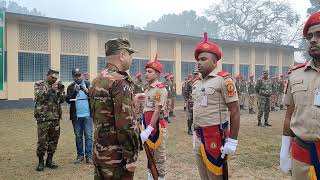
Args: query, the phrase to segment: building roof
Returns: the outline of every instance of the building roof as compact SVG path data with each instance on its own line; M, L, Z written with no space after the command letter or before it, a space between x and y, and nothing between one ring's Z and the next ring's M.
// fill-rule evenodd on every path
M159 32L143 30L132 29L128 28L111 26L107 25L98 24L83 22L69 20L47 17L22 14L10 12L6 12L6 19L11 20L9 19L14 19L22 21L37 23L41 23L46 24L51 23L64 25L68 27L77 27L87 29L95 29L103 31L110 31L114 32L127 33L136 35L147 36L155 36L160 38L171 39L179 39L183 41L198 41L202 40L202 35L198 37L194 36L185 35L168 33ZM283 45L279 45L270 43L254 42L245 42L226 40L218 39L214 39L210 38L210 40L218 44L223 45L233 45L247 47L270 48L280 49L284 50L293 51L299 51L302 49L294 48L293 46Z

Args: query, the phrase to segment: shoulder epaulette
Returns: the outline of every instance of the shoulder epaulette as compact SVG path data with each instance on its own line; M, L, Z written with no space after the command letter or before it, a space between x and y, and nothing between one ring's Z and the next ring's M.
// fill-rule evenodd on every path
M229 73L224 71L219 71L221 72L217 72L217 75L221 76L225 78L229 77L231 75Z
M156 87L160 88L164 88L165 86L162 82L158 82L156 85Z
M293 71L301 68L306 66L307 63L302 63L304 64L299 64L290 68L288 72L289 75L292 71Z

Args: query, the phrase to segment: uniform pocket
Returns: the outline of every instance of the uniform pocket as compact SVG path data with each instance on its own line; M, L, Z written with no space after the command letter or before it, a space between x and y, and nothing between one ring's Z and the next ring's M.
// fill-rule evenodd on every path
M212 87L208 87L206 90L206 94L209 95L213 95L215 93L216 89Z
M295 104L306 104L308 102L307 97L308 84L304 83L303 84L303 80L296 80L292 82L291 93L292 93L294 98Z

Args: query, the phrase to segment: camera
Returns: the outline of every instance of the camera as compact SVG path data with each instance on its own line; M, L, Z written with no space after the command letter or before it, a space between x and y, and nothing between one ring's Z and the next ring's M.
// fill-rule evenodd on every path
M58 90L60 91L64 91L65 87L60 80L58 83Z

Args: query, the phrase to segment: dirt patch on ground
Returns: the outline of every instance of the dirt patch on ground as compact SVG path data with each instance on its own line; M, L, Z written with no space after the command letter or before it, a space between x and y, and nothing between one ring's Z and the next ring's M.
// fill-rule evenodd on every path
M61 134L57 151L54 158L59 165L59 169L53 170L45 169L45 172L36 172L35 168L37 164L37 160L35 151L36 147L36 123L33 117L33 109L24 109L22 110L0 110L0 142L1 146L0 151L0 179L86 179L93 179L93 167L86 164L72 164L76 157L75 139L71 122L69 120L67 109L64 109L63 119L61 121ZM241 119L241 124L238 149L235 155L230 157L229 166L230 174L230 179L290 179L279 171L279 153L284 115L284 111L272 112L270 116L270 122L274 125L270 128L265 128L257 127L256 119L256 115L250 115L246 112L242 112ZM192 148L192 137L187 135L186 121L185 114L181 105L178 105L176 112L177 117L168 125L167 140L167 172L166 179L199 179L198 170L195 161L195 157ZM144 152L141 150L137 170L135 174L135 179L146 179L146 158Z

